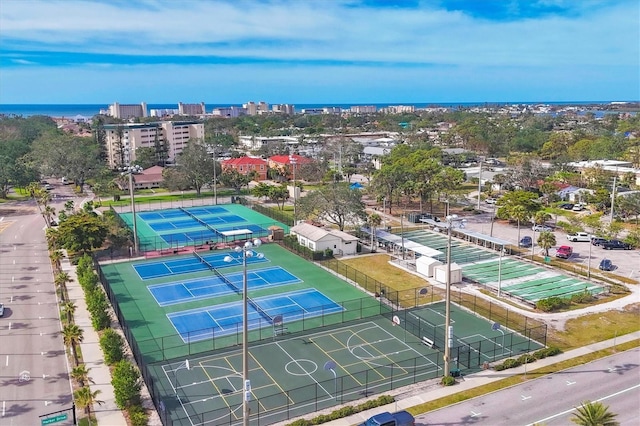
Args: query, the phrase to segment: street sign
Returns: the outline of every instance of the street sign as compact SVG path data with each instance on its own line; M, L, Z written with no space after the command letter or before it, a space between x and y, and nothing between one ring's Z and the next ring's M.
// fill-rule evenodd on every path
M65 413L63 414L59 414L55 416L42 419L41 420L41 425L47 425L67 420L68 416L69 415Z

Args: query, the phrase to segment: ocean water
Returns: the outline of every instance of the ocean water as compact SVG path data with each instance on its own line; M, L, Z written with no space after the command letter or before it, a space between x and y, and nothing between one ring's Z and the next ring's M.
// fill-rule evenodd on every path
M26 117L36 115L42 115L54 117L74 117L78 115L89 117L99 114L100 110L107 110L109 105L105 104L0 104L0 114L21 116ZM339 107L343 109L348 109L352 106L359 105L375 105L378 109L387 107L391 105L412 105L417 108L434 107L445 107L449 108L506 105L535 105L539 104L552 105L598 105L609 104L609 101L595 101L591 102L494 102L472 103L415 103L409 102L379 103L374 104L368 103L336 104L295 104L295 112L300 112L304 109L331 107ZM155 109L177 109L179 105L175 104L147 104L148 110ZM241 104L211 104L205 103L206 108L209 113L215 108L234 106L241 107Z

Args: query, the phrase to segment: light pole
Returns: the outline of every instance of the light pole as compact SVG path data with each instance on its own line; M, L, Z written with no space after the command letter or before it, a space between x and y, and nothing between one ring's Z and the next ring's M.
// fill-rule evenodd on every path
M137 231L137 223L135 203L134 194L134 185L133 173L139 173L142 171L142 167L138 165L129 165L121 175L128 174L129 184L128 182L131 205L131 209L133 217L133 232L134 244L133 251L135 255L138 255L138 249L139 247Z
M451 258L452 236L452 225L457 222L459 223L459 227L463 228L466 221L467 220L461 219L456 215L448 215L446 219L448 226L447 260L446 294L445 303L445 341L446 339L445 347L444 362L445 376L450 376L451 351L453 344L453 328L451 325L451 280Z
M242 246L235 247L235 252L241 254L242 258L243 274L243 288L242 292L243 310L243 328L242 347L243 369L242 373L243 379L243 425L248 426L250 414L249 403L251 395L251 386L249 376L248 329L248 295L247 272L247 258L255 256L261 258L265 255L254 252L253 249L259 247L262 243L260 239L256 239L252 242L248 241ZM224 261L228 263L235 260L232 256L225 256Z
M499 261L498 270L498 298L502 297L501 296L501 281L502 263L502 259L504 251L504 246L501 246Z
M297 190L296 183L296 179L295 174L297 162L295 156L292 154L289 155L289 160L292 168L293 178L293 182L294 204L294 219L293 223L295 227L296 221L297 217L296 213Z
M217 156L216 151L217 146L215 144L213 147L213 157L214 161L213 168L213 179L214 189L213 187L214 193L214 205L217 205L217 164L216 160Z

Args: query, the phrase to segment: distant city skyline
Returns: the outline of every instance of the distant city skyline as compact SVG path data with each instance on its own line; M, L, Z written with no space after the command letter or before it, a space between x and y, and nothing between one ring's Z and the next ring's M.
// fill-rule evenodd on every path
M457 102L632 101L640 100L640 6L638 0L453 0L413 1L359 0L241 1L162 1L0 0L0 104L81 104L203 102L219 104L240 104L250 101L289 104L453 103Z

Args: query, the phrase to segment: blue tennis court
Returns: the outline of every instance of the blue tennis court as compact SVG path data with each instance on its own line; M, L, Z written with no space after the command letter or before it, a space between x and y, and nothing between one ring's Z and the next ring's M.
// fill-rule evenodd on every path
M215 276L171 283L152 285L147 287L159 305L164 306L204 299L236 292L243 287L243 272L223 275L223 276L236 287L232 289L222 278ZM247 271L247 285L249 289L263 288L267 286L272 287L303 282L299 278L280 267L274 267Z
M322 293L315 289L304 290L263 297L250 300L247 308L248 314L248 329L256 329L271 325L276 316L282 315L284 323L304 318L309 318L331 313L343 312L344 308L330 299ZM168 318L185 343L194 342L237 333L242 324L243 306L242 301L167 314Z
M202 230L197 231L173 233L160 235L160 236L169 246L180 245L194 245L194 243L203 243L206 241L216 241L220 237L219 233L206 229L202 226Z
M178 209L171 209L167 210L155 211L137 213L137 217L145 221L164 220L171 219L189 217L184 212Z
M200 261L196 256L185 256L178 259L163 261L157 261L133 265L133 267L141 279L145 280L185 273L196 272L208 270L208 266ZM242 254L234 251L212 254L205 254L201 255L203 259L217 269L241 265L242 263ZM247 264L251 264L269 261L266 257L253 256L246 259ZM228 263L224 261L225 256L230 256L233 261Z
M204 206L202 207L196 207L186 208L183 210L196 216L203 215L218 215L230 212L226 208L218 206Z

